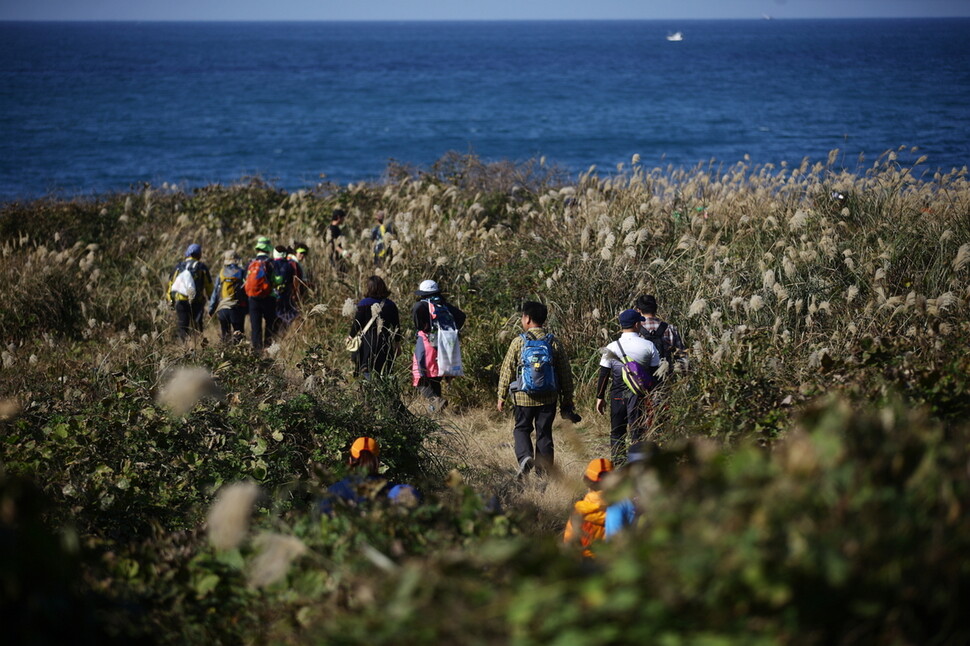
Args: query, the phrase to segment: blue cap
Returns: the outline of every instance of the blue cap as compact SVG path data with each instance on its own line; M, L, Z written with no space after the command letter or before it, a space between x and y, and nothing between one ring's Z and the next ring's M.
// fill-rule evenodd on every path
M406 506L415 504L420 501L420 494L414 486L407 484L397 484L390 489L387 496L390 501L397 503L405 504Z
M196 243L191 243L187 248L185 252L185 257L200 257L202 252L202 246Z
M633 309L627 309L620 313L618 320L621 328L626 329L632 328L635 324L646 320L640 313Z

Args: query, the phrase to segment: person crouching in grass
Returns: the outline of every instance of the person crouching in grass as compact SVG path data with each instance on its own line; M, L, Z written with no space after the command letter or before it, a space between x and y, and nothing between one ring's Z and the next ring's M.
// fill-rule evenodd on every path
M582 549L582 555L587 558L595 557L590 546L596 541L602 540L605 536L606 511L608 506L601 491L603 479L613 468L613 463L604 457L590 461L585 470L583 478L588 488L586 496L574 504L574 509L567 523L563 538L565 545L579 545Z

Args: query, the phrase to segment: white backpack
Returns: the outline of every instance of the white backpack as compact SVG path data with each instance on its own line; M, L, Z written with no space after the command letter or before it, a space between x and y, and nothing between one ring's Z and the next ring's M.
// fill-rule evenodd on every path
M174 293L180 294L186 297L190 301L194 300L197 292L194 278L191 271L196 268L197 262L192 262L187 264L185 268L178 274L173 282L171 290Z

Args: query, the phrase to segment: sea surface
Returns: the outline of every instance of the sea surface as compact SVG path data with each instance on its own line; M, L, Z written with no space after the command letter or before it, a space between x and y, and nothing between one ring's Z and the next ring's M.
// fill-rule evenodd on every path
M290 190L311 187L324 179L340 183L381 178L390 159L425 167L450 150L475 153L488 160L543 157L575 174L595 165L606 174L638 153L644 166L732 164L749 156L752 164L824 160L835 147L845 168L865 168L887 150L904 146L902 162L925 154L927 172L970 164L970 19L828 20L524 22L107 23L0 23L0 201L52 194L76 196L167 182L186 188L214 182L229 183L254 175ZM684 33L681 43L665 39L674 30Z

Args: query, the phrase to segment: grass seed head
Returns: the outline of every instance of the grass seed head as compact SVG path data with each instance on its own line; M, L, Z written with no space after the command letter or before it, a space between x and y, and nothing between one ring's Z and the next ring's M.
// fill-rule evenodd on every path
M172 413L178 417L183 416L193 409L200 400L205 397L221 398L222 392L206 369L199 367L180 367L174 371L166 383L159 391L157 397L157 403L170 409Z
M254 482L239 482L224 487L217 496L207 515L208 537L211 545L218 550L226 550L233 549L239 546L245 538L249 530L249 525L253 507L259 493L259 487Z
M696 298L690 306L687 314L691 317L697 316L701 314L705 311L707 305L707 301L702 298Z
M266 532L258 535L253 542L259 552L252 562L249 569L248 580L250 586L256 588L269 586L283 578L287 573L292 562L307 552L306 546L296 537Z
M957 254L953 261L952 265L955 272L958 272L965 267L970 260L970 243L965 243L959 247Z

